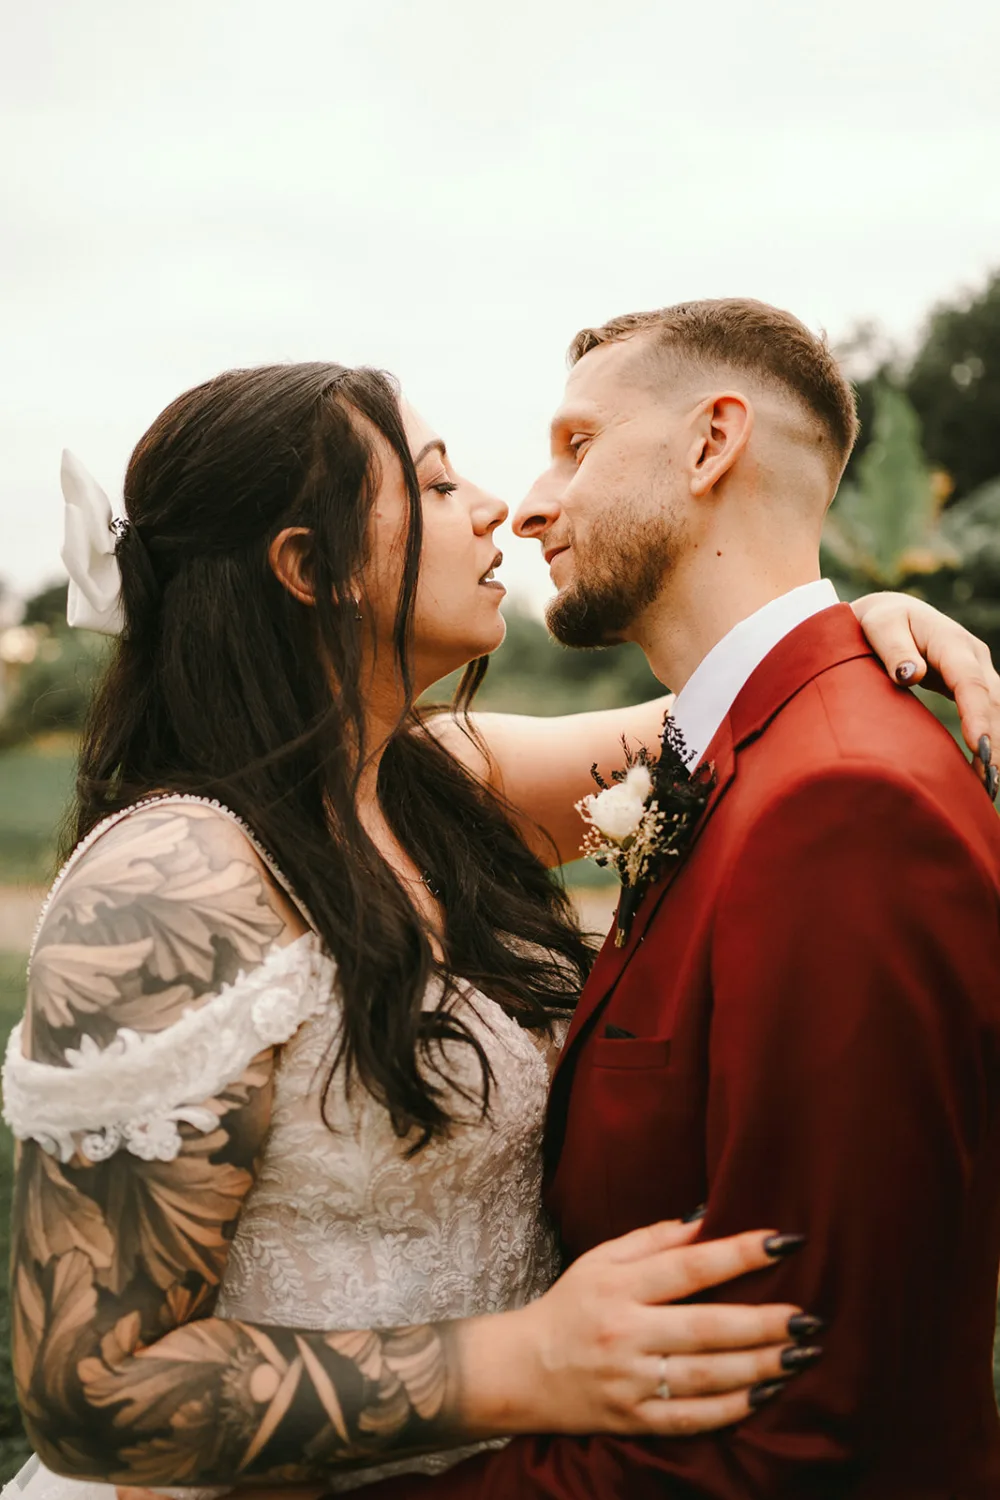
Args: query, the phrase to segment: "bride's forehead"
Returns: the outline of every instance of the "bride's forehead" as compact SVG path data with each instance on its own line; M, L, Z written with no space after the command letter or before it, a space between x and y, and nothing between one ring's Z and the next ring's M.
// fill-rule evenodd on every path
M414 456L430 443L440 441L439 434L404 397L400 397L400 410L404 428L411 452Z

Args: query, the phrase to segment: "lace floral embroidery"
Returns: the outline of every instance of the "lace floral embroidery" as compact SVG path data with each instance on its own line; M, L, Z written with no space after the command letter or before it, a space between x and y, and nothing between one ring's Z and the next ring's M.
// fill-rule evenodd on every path
M326 1007L332 995L335 969L315 934L309 932L283 948L275 948L255 971L240 975L201 1008L188 1010L180 1021L157 1033L139 1033L123 1027L103 1050L91 1037L84 1037L78 1050L66 1050L66 1068L35 1062L22 1055L20 1022L11 1033L3 1069L4 1119L17 1139L33 1139L66 1163L78 1148L92 1162L104 1160L123 1147L143 1160L172 1160L180 1150L179 1122L206 1133L217 1126L217 1114L204 1105L240 1077L251 1060L265 1048L285 1043L304 1021Z

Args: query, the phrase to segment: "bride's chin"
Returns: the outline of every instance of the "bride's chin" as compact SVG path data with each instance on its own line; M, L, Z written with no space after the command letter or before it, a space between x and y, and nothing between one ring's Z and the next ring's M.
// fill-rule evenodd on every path
M507 627L504 616L498 610L493 630L490 634L489 643L480 648L476 655L482 656L490 654L498 649L503 643L506 637Z
M506 634L506 623L502 616L498 614L494 627L491 631L481 631L476 638L469 637L460 644L456 643L455 652L449 652L446 660L437 652L438 663L444 669L438 674L442 677L460 670L482 657L490 655L502 645ZM416 648L419 655L419 642Z

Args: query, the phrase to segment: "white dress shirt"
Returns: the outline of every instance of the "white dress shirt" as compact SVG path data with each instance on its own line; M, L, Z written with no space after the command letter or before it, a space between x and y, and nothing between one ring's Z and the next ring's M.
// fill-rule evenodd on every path
M785 636L809 618L839 602L834 586L828 580L819 580L798 587L770 602L732 628L704 657L674 702L672 716L683 735L688 752L688 763L692 765L702 757L741 690L757 667Z

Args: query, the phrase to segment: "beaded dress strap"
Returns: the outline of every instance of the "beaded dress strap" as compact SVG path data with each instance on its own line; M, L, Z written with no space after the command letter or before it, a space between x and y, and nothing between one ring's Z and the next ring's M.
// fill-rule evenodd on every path
M58 873L47 895L40 912L30 946L29 967L44 920L58 891L68 875L87 851L108 831L140 810L165 804L176 805L197 805L209 807L237 826L275 881L293 904L312 931L317 932L317 925L305 904L298 896L270 853L262 844L243 819L218 800L187 793L166 793L143 799L106 817L97 824L74 849Z

